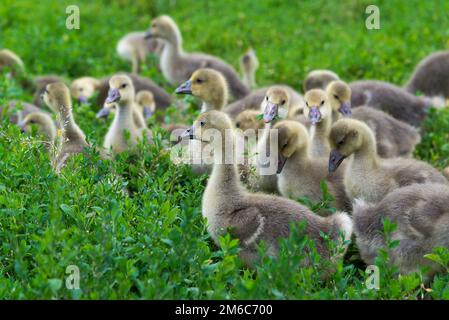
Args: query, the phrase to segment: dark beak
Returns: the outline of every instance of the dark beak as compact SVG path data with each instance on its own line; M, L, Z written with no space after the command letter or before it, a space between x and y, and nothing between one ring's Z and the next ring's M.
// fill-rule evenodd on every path
M21 133L25 133L25 125L23 121L22 121L18 123L19 128L20 126Z
M192 81L188 80L185 82L176 89L175 92L177 94L187 94L191 95L192 94L191 87L191 82Z
M350 101L346 101L342 103L338 111L344 116L346 117L350 117L352 114L351 105Z
M273 103L269 101L267 104L263 114L263 119L265 123L269 123L275 119L278 114L278 105Z
M88 103L88 99L84 96L79 96L78 101L80 101L78 102L82 104L86 104Z
M119 101L121 97L118 89L114 89L112 88L108 90L108 95L105 101L107 103L111 103Z
M110 108L104 107L96 114L96 118L107 118L109 116L110 112Z
M281 173L284 166L287 160L286 156L285 158L280 152L278 155L278 156L277 174Z
M321 114L318 107L311 107L309 115L309 120L311 121L312 125L316 125L317 123L321 121Z
M151 119L152 113L151 108L147 106L145 106L144 105L143 110L144 117L147 121L150 117Z
M144 36L144 39L149 39L153 37L152 32L151 34L151 29L150 29L148 30L147 30Z
M187 137L191 140L195 139L193 131L193 127L191 127L187 129L180 137L182 139L187 138Z
M345 158L345 157L341 155L338 151L334 149L334 150L331 151L329 159L329 164L328 169L330 173L332 173L336 171L338 167L339 167Z

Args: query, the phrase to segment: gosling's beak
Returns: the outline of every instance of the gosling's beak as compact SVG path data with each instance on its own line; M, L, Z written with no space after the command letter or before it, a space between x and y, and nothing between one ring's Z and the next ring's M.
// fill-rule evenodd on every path
M279 174L281 173L284 166L287 160L287 158L282 155L283 154L279 152L278 157L277 174Z
M176 89L175 92L177 94L187 94L191 95L192 94L191 87L191 80L188 80L185 82Z
M146 120L149 120L147 119L151 118L152 114L151 108L147 106L144 106L143 109L143 113Z
M346 101L342 103L338 111L344 116L346 117L350 117L352 114L351 105L350 101Z
M187 137L191 140L195 139L194 134L193 126L189 128L179 137L182 139L187 138Z
M321 121L321 117L322 117L321 113L318 107L311 107L309 114L309 120L311 121L312 125L316 125L317 123Z
M79 96L78 101L80 101L78 102L82 104L86 104L88 103L88 99L84 96Z
M110 108L104 107L96 114L96 118L107 118L109 116L110 112Z
M337 169L341 164L345 158L346 157L342 155L335 149L331 151L329 159L329 164L328 169L330 173L335 172Z
M21 133L25 133L25 123L22 121L21 120L18 124L19 128L20 126Z
M271 102L268 102L264 111L263 115L263 119L265 123L268 123L274 120L274 119L278 114L278 105Z
M144 36L144 39L149 39L153 37L152 32L151 34L151 29L150 29L148 30L147 30Z
M105 101L107 103L112 103L117 101L121 99L120 93L118 89L111 88L108 92L108 95Z

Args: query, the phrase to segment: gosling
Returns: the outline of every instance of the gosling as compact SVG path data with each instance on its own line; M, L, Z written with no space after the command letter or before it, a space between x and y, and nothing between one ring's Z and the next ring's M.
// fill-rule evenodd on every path
M183 94L192 95L200 99L203 103L201 108L201 112L213 110L222 110L228 101L228 85L226 79L222 73L213 69L203 68L195 71L190 78L175 90L175 94Z
M275 257L278 252L278 240L289 236L291 223L306 221L305 233L315 241L318 252L326 258L330 255L326 245L319 233L329 234L332 240L350 239L352 232L352 221L346 213L337 213L326 218L318 216L305 207L292 200L269 195L249 193L240 183L234 159L234 152L229 152L229 145L222 140L227 136L233 144L233 126L228 116L222 112L214 111L203 112L194 123L192 127L186 131L185 135L193 139L198 139L211 145L215 155L224 155L225 161L217 156L214 166L202 199L202 216L207 219L207 229L215 243L219 244L219 237L223 235L230 229L232 235L240 240L241 246L240 256L246 265L252 267L258 260L257 244L263 240L268 254ZM217 130L221 135L211 140L206 139L201 133L211 129Z
M59 122L59 126L62 131L62 139L53 162L53 166L56 173L59 174L64 166L65 166L69 158L76 154L83 153L85 149L89 147L84 134L75 121L72 112L72 102L69 89L65 84L59 83L52 83L47 85L42 97L44 101L52 110L58 114Z
M303 96L292 88L286 85L279 84L268 87L260 88L250 92L247 96L226 106L224 110L232 119L236 119L237 115L246 110L260 110L261 104L266 97L268 90L272 87L276 87L281 88L288 92L288 94L290 97L290 106L293 111L297 114L302 114L302 110L304 102Z
M375 134L378 154L383 158L404 157L411 157L415 147L420 141L421 137L416 128L408 124L396 119L382 111L366 106L361 106L351 110L351 89L344 81L332 81L326 90L332 108L333 122L337 121L342 117L349 117L364 122L372 129Z
M146 59L148 55L153 54L157 57L160 58L163 48L163 42L157 39L145 39L146 32L130 32L121 38L117 44L116 50L119 56L123 59L132 62L132 72L138 74L140 73L141 69L141 65Z
M259 62L254 49L250 48L240 58L240 67L242 74L243 78L242 79L244 83L245 83L247 87L252 89L257 87L255 78L256 72L259 67Z
M306 197L313 202L317 203L321 201L321 182L325 181L328 186L330 194L334 196L333 206L340 210L347 210L351 208L349 200L346 195L343 183L343 171L339 171L332 174L327 173L328 159L324 158L313 158L311 155L311 148L309 135L306 128L300 123L296 121L284 120L276 124L273 128L278 131L278 163L277 167L278 179L278 190L282 196L297 200L302 197ZM319 214L329 214L329 212L324 211Z
M442 266L426 258L426 254L432 253L433 248L442 247L449 249L449 212L447 206L447 202L449 198L449 187L445 185L428 183L408 186L394 190L378 203L370 204L362 200L355 200L353 214L356 243L362 258L366 264L373 264L380 249L386 247L385 238L383 232L384 228L382 221L387 219L398 226L390 235L392 240L400 240L399 245L389 250L389 264L398 267L399 273L404 274L419 271L422 266L429 267L425 274L426 282L436 273L444 271Z
M113 121L106 135L104 143L104 149L111 150L113 155L130 150L137 144L139 139L143 136L152 144L152 136L151 131L144 126L139 128L135 123L133 119L133 113L137 108L135 105L135 93L132 81L127 75L116 75L109 80L110 88L108 96L106 100L106 104L116 104L117 110ZM125 132L130 136L127 138Z
M444 103L435 99L415 96L404 89L386 82L374 80L364 80L350 83L352 93L351 100L352 107L366 105L385 112L391 115L398 120L405 122L415 127L420 127L421 122L426 118L428 111L430 107L443 107Z
M201 68L210 68L221 72L226 79L229 85L231 94L235 99L239 99L245 96L249 93L249 89L240 79L233 67L227 64L219 58L204 54L196 53L187 53L183 51L181 33L177 25L171 17L165 15L153 19L151 26L147 32L146 38L155 38L163 40L164 46L160 61L161 70L164 76L171 85L179 85L190 78L194 71Z
M313 157L326 157L329 155L330 149L329 135L331 130L332 122L332 110L326 92L320 89L312 89L306 93L305 98L304 116L311 122L310 133L312 144L311 153Z
M405 86L406 90L413 94L419 92L429 97L440 96L449 99L449 82L448 78L449 72L449 50L444 51L440 51L432 53L419 62L414 71L411 77Z
M397 158L391 159L383 159L378 156L374 134L370 128L364 123L357 120L345 118L337 121L332 127L330 138L332 144L334 148L330 153L329 162L329 171L334 172L345 159L353 155L349 160L346 167L344 179L345 189L351 201L355 199L361 199L367 202L376 203L383 199L385 195L398 188L413 184L437 183L447 184L446 178L434 168L428 164L424 162L412 159Z
M112 77L107 77L100 79L89 77L83 77L74 80L71 85L71 90L73 97L81 103L86 103L93 96L95 92L98 92L97 98L95 102L97 106L103 106L109 91L109 81ZM167 92L152 81L136 74L120 72L119 74L128 76L132 81L136 93L143 90L148 90L153 93L157 109L164 110L172 104L172 97Z
M316 89L320 89L325 90L329 83L333 81L339 80L339 76L335 73L333 71L327 70L314 70L310 72L309 72L306 77L303 83L304 92L311 91L309 90Z
M54 144L56 136L56 127L54 122L50 115L42 112L31 112L21 121L18 124L22 132L30 132L31 125L36 125L40 134L45 138L43 142L49 151Z

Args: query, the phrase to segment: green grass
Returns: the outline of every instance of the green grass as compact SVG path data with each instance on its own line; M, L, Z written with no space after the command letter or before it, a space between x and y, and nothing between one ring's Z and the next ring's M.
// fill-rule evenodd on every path
M215 246L207 233L200 205L206 177L193 177L188 168L173 165L160 147L142 146L141 158L131 164L124 155L116 162L102 161L96 153L75 159L73 165L59 177L53 173L45 150L34 138L21 135L18 129L2 119L0 135L0 298L82 298L172 298L195 299L207 298L276 299L415 299L424 296L449 299L448 273L434 279L431 293L420 287L421 277L416 274L398 278L386 266L389 251L395 244L391 243L379 254L378 263L383 275L379 291L366 289L366 275L354 245L331 279L322 282L319 262L307 268L300 268L307 239L296 236L282 243L282 252L277 262L265 257L262 264L253 271L243 269L237 256L238 243L227 236L222 238L220 247ZM182 28L186 50L206 52L220 56L237 67L238 57L250 45L256 49L261 65L256 77L260 86L284 82L300 90L305 73L316 68L330 68L349 81L361 78L376 78L400 84L405 82L418 61L432 51L447 48L449 30L445 25L449 5L448 1L376 1L381 11L381 30L366 31L364 10L369 1L227 1L77 1L81 11L81 30L65 30L65 7L74 1L23 1L3 0L0 9L0 47L10 48L22 57L30 74L57 74L69 79L86 75L102 77L131 67L115 55L116 41L126 32L146 29L152 16L165 13L173 16ZM423 126L423 140L416 155L441 168L449 164L449 112L433 110ZM90 107L75 105L75 118L93 145L101 145L109 121L98 122ZM12 98L30 99L15 83L0 77L0 104ZM80 290L68 290L65 285L68 265L78 265L81 274ZM149 63L143 72L169 91L174 91L156 71L153 63ZM130 184L135 192L132 198L123 194L121 189ZM134 177L131 181L116 178L113 171ZM436 257L447 264L445 253L439 251ZM165 138L164 133L155 127L155 131ZM192 120L193 113L183 115Z

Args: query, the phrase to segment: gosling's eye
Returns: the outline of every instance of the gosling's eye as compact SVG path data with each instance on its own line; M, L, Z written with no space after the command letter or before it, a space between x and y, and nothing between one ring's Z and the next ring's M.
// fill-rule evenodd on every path
M307 107L309 107L308 102L305 103Z
M288 144L289 143L284 143L284 146L283 144L282 148L286 148Z
M34 120L30 120L29 123L34 124L36 122Z
M338 95L334 95L334 98L338 100L339 98L339 96Z
M236 128L240 128L240 123L238 121L236 124Z
M121 88L126 88L127 86L127 84L123 84L122 83Z
M326 101L322 100L320 105L322 105L320 106L324 105L324 102Z
M200 121L201 128L202 127L205 125L205 121Z
M266 101L268 101L268 96L266 96Z
M281 105L283 105L287 102L284 100L283 100L281 101Z
M196 81L196 83L202 83L205 81L203 79L199 78L197 78Z
M338 145L340 145L340 146L344 144L345 140L343 139L339 141L338 140Z

